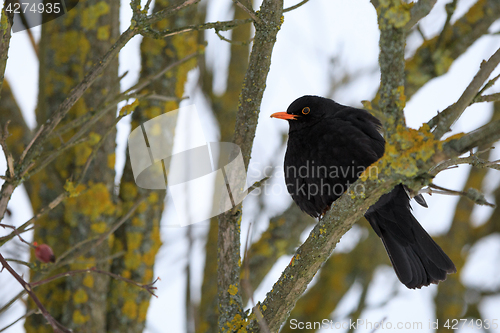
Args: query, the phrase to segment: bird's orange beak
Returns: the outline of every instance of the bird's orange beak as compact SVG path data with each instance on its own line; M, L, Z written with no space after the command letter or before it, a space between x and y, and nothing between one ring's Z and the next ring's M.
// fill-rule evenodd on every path
M296 115L289 114L285 112L275 112L277 113L273 113L270 117L275 118L287 120L296 120L298 116Z

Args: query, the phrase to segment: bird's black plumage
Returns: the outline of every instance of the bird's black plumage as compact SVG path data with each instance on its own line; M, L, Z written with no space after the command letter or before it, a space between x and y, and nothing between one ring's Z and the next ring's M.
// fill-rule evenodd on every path
M295 202L302 210L314 217L319 217L327 211L332 203L353 183L366 168L384 155L385 140L379 132L381 124L379 120L364 110L341 105L329 99L316 96L303 96L294 101L286 112L276 113L273 117L289 120L289 136L284 165L287 189ZM409 198L404 186L399 184L390 192L382 196L364 215L383 242L396 273L401 282L409 288L418 288L445 280L448 273L457 272L454 264L421 226L411 213ZM425 204L423 198L419 197L418 203Z

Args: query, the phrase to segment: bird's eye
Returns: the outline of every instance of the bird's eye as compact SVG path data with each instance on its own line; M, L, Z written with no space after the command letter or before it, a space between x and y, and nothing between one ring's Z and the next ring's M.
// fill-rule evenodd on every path
M310 108L308 107L304 107L302 110L302 114L306 115L310 113Z

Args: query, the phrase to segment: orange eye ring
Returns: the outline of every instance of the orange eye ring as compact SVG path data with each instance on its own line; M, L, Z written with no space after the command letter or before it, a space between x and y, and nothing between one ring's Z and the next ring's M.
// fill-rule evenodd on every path
M302 114L306 115L310 113L310 108L308 107L304 107L302 110Z

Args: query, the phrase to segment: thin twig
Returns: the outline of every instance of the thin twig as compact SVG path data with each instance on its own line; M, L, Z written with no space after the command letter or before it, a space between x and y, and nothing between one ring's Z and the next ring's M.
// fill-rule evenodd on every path
M488 61L483 61L479 70L469 85L465 90L457 102L448 107L440 113L435 116L427 123L431 129L434 128L433 133L436 139L440 139L446 132L448 132L451 126L460 116L466 108L470 105L477 93L500 62L500 47L490 58Z
M497 205L487 202L483 194L476 189L470 188L466 191L458 191L445 188L434 184L430 184L428 188L420 192L432 194L435 193L447 195L458 195L463 196L469 199L475 203L481 205L485 205L493 208Z
M409 31L412 27L424 17L427 16L434 6L436 4L437 0L419 0L418 2L414 3L414 4L410 11L411 18L405 26L405 30Z
M32 139L22 153L19 159L19 164L20 162L21 164L25 157L27 152L30 148L34 142L40 134L44 127L44 124L42 124Z
M37 310L33 309L31 309L26 313L7 326L4 326L6 327L0 329L0 333L1 332L7 331L6 330L14 325L21 320L26 318L37 312Z
M21 277L8 263L0 253L0 262L7 271L17 280L30 296L42 314L52 327L54 331L58 333L61 332L68 333L72 333L73 331L65 327L59 323L53 318L40 301L32 289L32 286Z
M500 161L489 161L479 158L479 155L493 148L492 146L491 148L473 153L471 152L470 156L461 158L459 157L450 159L445 161L438 165L429 172L430 175L434 176L441 172L441 171L449 169L451 167L457 166L460 164L469 164L475 167L482 168L488 167L489 168L500 170L500 165L497 163Z
M261 19L257 16L254 10L250 8L245 5L239 0L233 0L233 4L234 3L249 15L256 23L261 24L263 23Z
M108 231L103 234L97 239L94 238L82 241L66 251L62 255L58 257L55 264L59 267L69 263L74 258L84 255L90 251L93 248L97 247L112 234L122 225L126 222L139 206L147 197L140 197L129 210L126 214L119 219ZM90 246L77 252L75 251L82 246L95 240L95 243ZM63 260L71 254L71 253L77 253L70 256L72 257L65 260Z
M166 73L176 67L180 65L201 54L200 52L194 52L179 60L167 66L158 72L141 79L134 85L125 91L124 90L123 94L127 94L131 92L138 92L144 88L157 79L161 77Z
M144 24L147 25L151 25L156 22L173 15L177 12L187 7L195 4L199 2L201 0L187 0L182 3L178 5L173 5L166 8L155 13L144 20Z
M0 227L13 229L13 231L15 234L20 240L22 242L34 248L35 246L29 242L23 239L18 230L15 226L5 224L1 223L0 222Z
M440 45L444 38L444 36L449 28L449 24L454 13L456 8L457 2L457 0L453 0L453 1L445 5L447 16L443 27L437 41L435 45L435 50L439 49Z
M94 267L85 269L69 271L67 272L60 273L50 277L30 284L33 288L53 281L60 278L64 277L73 276L84 273L93 273L107 275L116 279L121 280L146 290L147 292L156 297L158 296L153 293L157 288L153 286L160 278L155 279L152 283L146 284L142 284L130 279L121 276L110 272L97 269Z
M218 37L223 41L227 42L234 45L242 46L249 45L253 40L253 38L251 38L247 41L234 41L224 37L224 36L220 34L219 30L215 29L215 32Z
M495 94L485 95L479 96L475 98L474 99L472 103L491 102L493 102L500 101L500 93L493 93Z
M6 242L14 237L19 233L22 233L26 231L26 228L32 224L41 217L53 209L57 206L68 196L67 192L61 194L45 207L40 210L36 215L23 224L10 234L6 236L0 237L0 247Z
M296 9L300 7L309 1L310 0L304 0L302 1L297 4L287 8L283 10L283 13L291 11Z
M253 22L254 21L250 18L246 19L238 19L230 21L215 22L211 22L202 24L185 26L180 28L163 30L164 31L157 31L153 29L146 29L139 32L144 36L145 36L157 39L161 39L183 33L194 31L206 30L211 29L216 29L220 31L225 31L230 30L241 25Z

